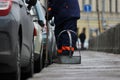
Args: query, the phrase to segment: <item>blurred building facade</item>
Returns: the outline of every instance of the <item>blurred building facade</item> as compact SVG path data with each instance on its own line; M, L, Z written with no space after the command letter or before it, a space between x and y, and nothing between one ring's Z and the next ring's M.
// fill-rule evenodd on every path
M82 30L83 27L87 28L86 29L86 34L88 40L90 37L94 37L95 36L101 32L102 32L106 29L111 28L109 27L113 27L117 24L120 23L120 0L78 0L80 5L81 17L78 21L78 34L80 34ZM88 13L84 11L84 5L89 5L87 4L91 5L92 10L90 11L92 12L88 12ZM47 0L40 0L40 2L44 5L45 5Z
M88 39L93 36L93 37L97 35L96 33L98 33L98 34L111 27L115 27L113 26L119 23L120 23L120 0L78 0L80 5L81 15L80 21L79 19L78 22L78 33L79 35L81 31L84 26L86 28L86 32L87 38ZM85 12L84 9L84 5L88 5L87 4L91 5L92 10L90 11L92 12Z

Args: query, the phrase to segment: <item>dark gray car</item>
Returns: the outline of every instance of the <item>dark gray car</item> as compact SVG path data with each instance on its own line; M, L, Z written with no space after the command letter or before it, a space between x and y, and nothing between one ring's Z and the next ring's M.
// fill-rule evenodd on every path
M1 74L3 75L7 73L8 74L13 74L14 77L15 78L11 77L16 80L20 80L21 74L21 72L25 74L25 76L32 76L33 74L33 45L34 37L33 39L34 28L31 15L30 16L29 11L26 5L24 0L0 0L0 76ZM25 0L28 2L31 1L29 0ZM30 4L29 6L33 5L35 4ZM31 0L32 1L34 0Z

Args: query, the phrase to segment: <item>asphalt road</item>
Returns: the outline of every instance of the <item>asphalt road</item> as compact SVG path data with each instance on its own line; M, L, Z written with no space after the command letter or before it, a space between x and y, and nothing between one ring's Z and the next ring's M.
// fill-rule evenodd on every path
M81 51L82 60L81 64L74 64L70 65L66 64L53 64L48 67L44 68L41 73L35 74L33 78L27 79L28 80L120 80L120 54L103 53L101 52L85 51Z

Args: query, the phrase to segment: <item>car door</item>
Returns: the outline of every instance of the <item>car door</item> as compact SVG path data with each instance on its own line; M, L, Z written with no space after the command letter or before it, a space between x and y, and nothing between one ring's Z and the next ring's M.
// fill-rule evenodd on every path
M21 58L21 62L23 66L27 66L29 64L32 50L34 49L32 49L33 41L33 34L34 26L32 20L32 18L28 9L27 10L27 5L26 7L25 2L22 7L20 13L21 11L21 20L22 34L22 45Z

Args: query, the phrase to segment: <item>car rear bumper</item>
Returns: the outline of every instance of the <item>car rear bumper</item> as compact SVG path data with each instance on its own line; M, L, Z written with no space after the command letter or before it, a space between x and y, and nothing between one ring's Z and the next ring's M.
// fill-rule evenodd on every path
M16 71L17 70L16 66L17 68L17 62L16 64L17 60L15 56L16 55L10 55L10 52L8 51L4 52L0 52L0 66L0 73L12 73ZM3 54L1 54L1 53L5 53Z
M0 30L0 73L9 73L17 71L16 70L16 61L17 61L16 57L15 42L16 42L14 39L14 44L9 34L3 31L1 32Z

